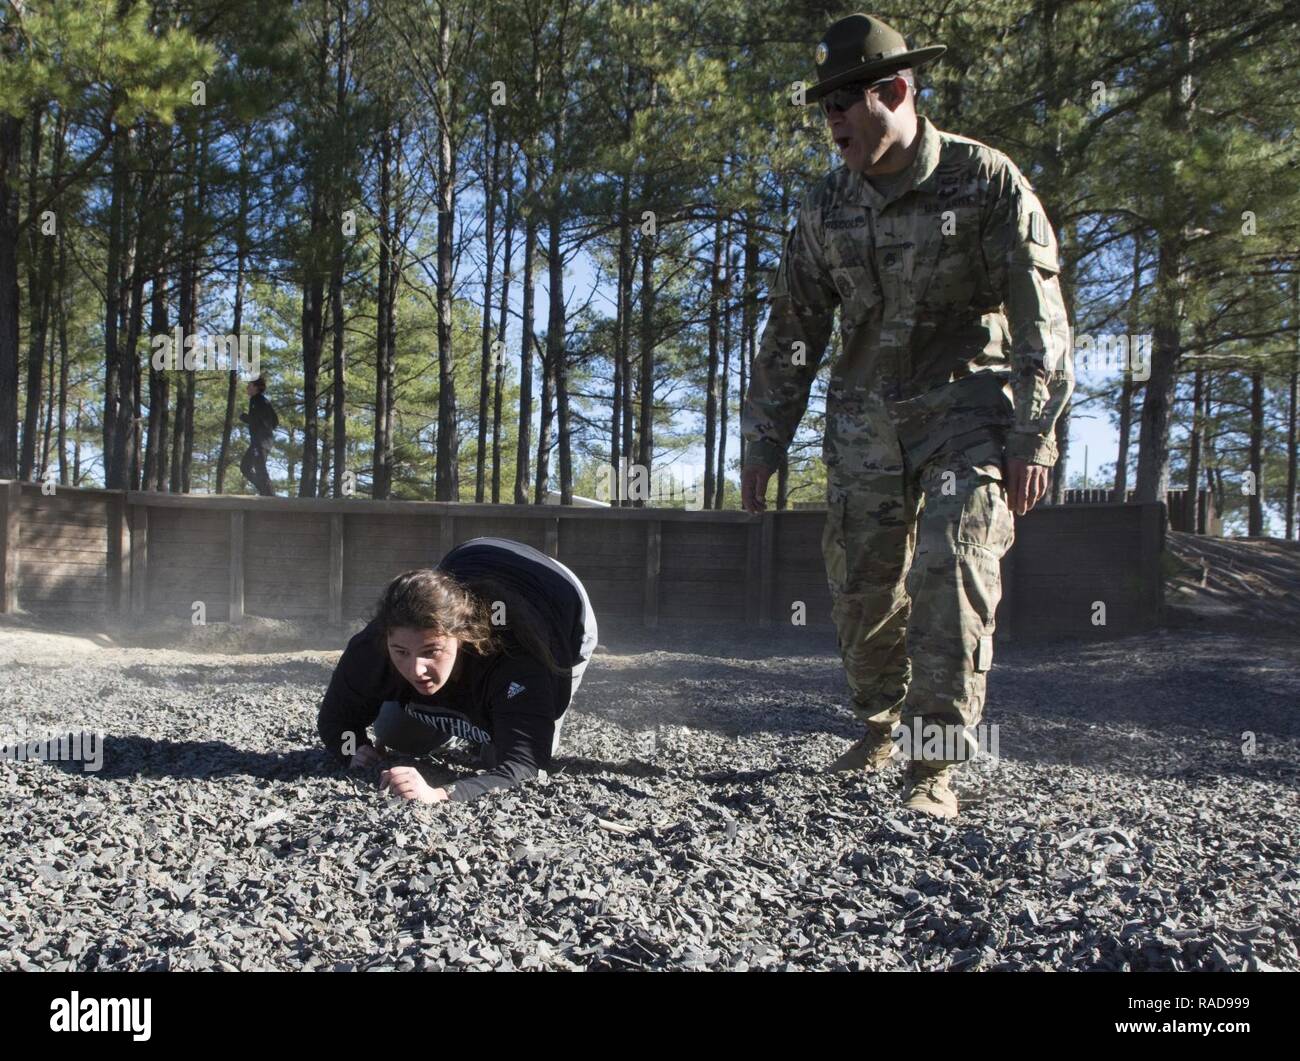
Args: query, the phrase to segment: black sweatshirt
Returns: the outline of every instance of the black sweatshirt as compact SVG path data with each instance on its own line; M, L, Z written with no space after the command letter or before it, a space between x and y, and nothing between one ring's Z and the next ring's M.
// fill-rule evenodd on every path
M505 650L485 658L463 643L451 679L431 695L418 692L393 667L377 626L373 621L351 639L335 670L319 711L318 731L326 746L343 762L345 736L351 732L356 747L372 743L366 731L386 700L408 705L438 730L494 747L497 765L487 773L458 781L448 789L451 800L470 800L494 789L515 786L549 766L555 723L569 704L571 682L566 674L555 675L542 663L524 654L506 628L497 634ZM578 663L583 630L583 604L574 586L555 569L499 546L471 541L449 552L438 567L464 583L488 576L530 602L548 627L552 653L563 668Z
M263 392L250 397L248 413L240 413L240 419L248 424L251 438L264 446L273 440L275 427L278 427L278 417L272 405Z

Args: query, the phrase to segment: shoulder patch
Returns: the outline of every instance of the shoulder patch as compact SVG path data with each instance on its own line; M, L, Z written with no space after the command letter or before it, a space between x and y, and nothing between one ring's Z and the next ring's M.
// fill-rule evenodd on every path
M1049 246L1048 230L1045 217L1040 210L1032 210L1030 214L1029 233L1033 242L1042 246Z

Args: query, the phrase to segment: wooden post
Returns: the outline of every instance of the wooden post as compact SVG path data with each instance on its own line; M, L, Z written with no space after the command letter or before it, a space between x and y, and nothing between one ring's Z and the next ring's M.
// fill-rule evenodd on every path
M148 605L147 567L148 551L148 509L145 504L131 505L131 535L130 539L131 553L130 578L131 594L131 611L134 616L143 617Z
M775 513L768 511L761 514L759 577L760 590L759 625L763 627L770 627L772 622L772 600L774 593L774 581Z
M18 608L18 574L20 555L21 524L20 520L21 484L20 480L9 480L0 491L0 501L3 505L3 516L0 528L0 579L2 583L0 590L0 610L6 613L14 613Z
M127 613L130 602L130 534L125 493L120 491L107 499L107 590L106 613L110 615Z
M558 544L560 520L556 518L547 518L544 523L544 532L545 536L544 551L551 558L558 559Z
M455 519L451 514L446 514L441 517L440 524L440 544L441 554L439 559L446 556L455 546Z
M330 516L329 578L329 623L336 625L342 624L344 546L344 514L333 512Z
M659 584L661 549L661 520L647 521L645 580L643 598L643 622L646 627L656 628L658 624L659 598Z
M229 622L237 625L243 622L244 614L244 510L235 508L230 514L230 547L229 594Z
M1167 528L1167 516L1165 506L1158 503L1142 505L1140 529L1141 551L1140 569L1147 614L1142 617L1143 627L1155 626L1163 621L1164 594L1161 560Z
M746 621L749 626L760 626L763 594L761 557L763 524L761 518L755 520L746 527Z

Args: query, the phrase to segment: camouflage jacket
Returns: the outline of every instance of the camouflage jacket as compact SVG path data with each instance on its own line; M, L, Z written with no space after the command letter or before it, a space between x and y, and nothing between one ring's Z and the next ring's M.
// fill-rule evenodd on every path
M1068 322L1058 282L1058 250L1054 234L1028 181L1004 154L976 141L940 131L922 116L920 145L908 178L888 200L862 176L842 166L807 190L770 291L770 310L742 415L742 430L748 443L746 463L777 467L795 433L830 337L837 305L843 350L833 366L828 393L824 455L829 470L871 466L874 445L889 431L914 469L951 440L991 426L1006 428L1006 455L1050 466L1057 458L1053 427L1074 386Z

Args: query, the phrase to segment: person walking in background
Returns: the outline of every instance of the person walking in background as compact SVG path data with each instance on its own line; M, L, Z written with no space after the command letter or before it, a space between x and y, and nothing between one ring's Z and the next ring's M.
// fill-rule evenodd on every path
M246 392L249 398L249 410L240 414L240 419L249 426L250 443L241 460L240 467L244 476L262 496L275 496L266 465L266 458L278 424L278 417L273 406L265 394L266 386L264 378L260 376L246 385Z

